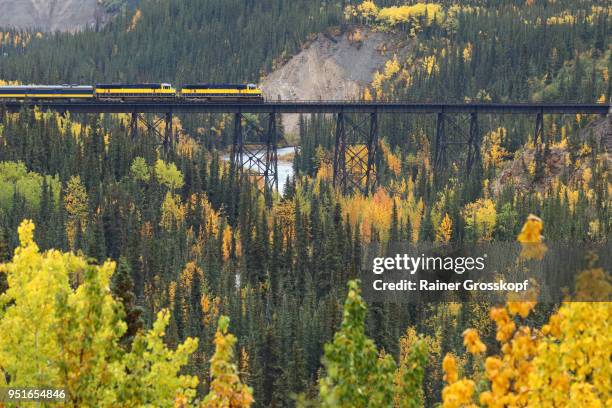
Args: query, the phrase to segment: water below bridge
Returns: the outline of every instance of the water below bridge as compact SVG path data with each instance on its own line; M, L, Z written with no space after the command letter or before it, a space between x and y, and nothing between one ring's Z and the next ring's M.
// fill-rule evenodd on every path
M300 148L295 146L277 148L278 162L278 176L280 193L284 191L284 187L287 180L287 177L292 178L294 173L293 166L293 155L296 149ZM230 154L223 154L223 160L228 161L230 160ZM265 152L260 152L259 157L263 158Z

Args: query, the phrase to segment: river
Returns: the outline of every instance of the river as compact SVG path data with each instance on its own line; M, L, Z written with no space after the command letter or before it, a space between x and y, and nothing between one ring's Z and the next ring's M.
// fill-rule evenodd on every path
M287 159L283 159L283 155L284 156L291 154L295 152L296 147L292 146L277 149L278 161L278 176L280 193L284 191L284 188L287 178L291 179L293 175L293 156ZM228 161L230 160L230 154L223 154L223 160ZM259 157L263 157L265 150L259 154Z

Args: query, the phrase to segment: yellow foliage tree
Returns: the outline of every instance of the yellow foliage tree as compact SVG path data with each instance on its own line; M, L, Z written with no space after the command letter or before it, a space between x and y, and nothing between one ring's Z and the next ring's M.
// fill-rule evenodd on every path
M50 387L66 389L67 401L58 406L110 407L171 406L177 396L182 395L188 402L195 396L198 377L178 374L197 347L197 340L188 339L174 351L167 349L162 338L169 321L169 314L166 310L159 313L151 331L136 335L129 353L118 344L126 330L121 303L113 298L109 288L115 266L114 262L106 262L101 266L91 265L82 257L53 250L41 253L34 240L34 223L26 220L19 227L20 246L16 249L12 262L0 266L0 272L7 275L8 288L0 297L0 385L17 388L30 387ZM73 282L80 282L76 289Z
M468 408L477 407L471 403L475 389L475 382L469 379L460 379L458 371L456 357L452 354L449 353L444 357L442 365L445 374L444 379L448 385L443 389L442 396L442 408L460 408L464 407Z
M543 221L538 217L530 213L517 239L522 245L521 259L536 259L541 260L543 257L547 249L542 240Z
M497 326L496 338L500 343L501 355L487 357L484 364L485 375L489 382L488 388L479 394L478 402L483 406L492 408L515 407L606 407L612 405L612 333L609 326L612 316L612 278L601 268L595 267L593 257L587 270L580 273L576 280L576 294L563 303L543 327L539 329L517 324L517 319L526 319L535 306L535 301L508 301L505 306L491 309L490 316ZM443 391L443 407L475 406L473 380L458 380L454 356L446 355L444 363L447 384ZM542 220L531 214L517 239L524 245L542 244ZM464 343L471 354L478 355L486 350L474 328L464 332ZM528 259L541 258L541 254L529 252L520 255ZM601 301L595 302L580 302L585 299Z
M173 228L177 228L181 225L184 220L185 212L185 208L181 203L180 196L172 194L168 191L162 204L161 213L160 226L166 230L170 230Z
M422 62L423 67L429 76L437 70L436 57L435 55L425 56Z
M415 22L420 18L427 17L425 21L426 24L431 24L434 20L438 21L442 21L443 15L442 6L435 3L417 3L413 5L395 6L380 9L378 16L378 20L390 26L394 26L400 23L405 23L411 21Z
M485 199L481 198L474 202L466 205L462 211L462 215L465 221L466 227L466 232L471 235L473 239L483 241L490 241L492 238L493 231L496 224L497 215L495 205L493 201L489 199Z
M342 207L348 216L351 223L355 225L360 224L362 236L367 240L370 238L371 228L374 225L380 233L386 234L389 229L391 221L391 214L393 206L393 198L382 188L377 190L372 197L368 197L361 195L340 198L343 203Z
M501 168L503 162L511 155L505 148L501 146L502 140L506 138L506 129L500 127L485 134L482 145L481 153L485 167L492 167L497 169Z
M392 172L397 176L399 176L401 171L401 160L399 154L395 154L391 149L386 141L382 139L379 144L387 165Z
M182 172L178 169L174 163L167 163L160 159L157 159L155 166L155 172L157 179L159 183L166 186L172 190L176 189L180 189L184 184L184 180Z
M431 343L431 338L416 335L416 330L412 327L408 327L405 335L400 338L400 347L399 364L395 373L394 381L395 385L393 400L393 406L399 408L417 408L423 405L424 396L422 384L430 351Z
M133 31L137 26L139 21L142 17L142 13L140 9L137 9L134 14L131 21L130 25L127 30L129 32Z
M374 2L370 0L365 0L362 4L358 5L356 9L359 14L364 17L369 21L370 19L374 19L378 16L378 12L379 12L378 8Z
M389 78L396 74L400 70L400 66L397 57L397 55L394 55L392 59L388 60L385 64L384 70L384 74L386 78Z
M452 234L452 221L447 212L436 230L436 242L443 243L447 243L450 241Z
M233 361L234 355L234 346L236 342L236 338L232 334L228 334L229 318L225 316L221 316L219 320L218 327L214 340L216 348L215 353L211 360L211 375L213 379L210 386L210 392L205 398L201 406L208 408L231 408L250 407L253 402L252 392L249 386L242 383L238 375L238 370L236 365Z
M463 60L467 62L471 60L473 47L471 43L469 41L463 50Z
M64 199L64 204L67 215L66 230L70 247L74 250L76 236L84 231L87 221L88 196L84 186L81 181L80 176L72 176L68 182L65 192Z
M223 258L226 262L229 259L231 251L232 241L233 235L231 227L232 226L226 225L223 231L222 238L222 248Z

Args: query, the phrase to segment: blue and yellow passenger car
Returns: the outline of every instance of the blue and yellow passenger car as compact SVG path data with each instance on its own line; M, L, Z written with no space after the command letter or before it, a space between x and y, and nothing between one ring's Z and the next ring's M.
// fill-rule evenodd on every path
M24 85L22 86L0 86L0 100L4 99L21 101L30 100L36 101L39 100L56 100L60 99L65 100L90 100L94 98L94 88L91 86L69 85L62 85L58 86L52 85Z

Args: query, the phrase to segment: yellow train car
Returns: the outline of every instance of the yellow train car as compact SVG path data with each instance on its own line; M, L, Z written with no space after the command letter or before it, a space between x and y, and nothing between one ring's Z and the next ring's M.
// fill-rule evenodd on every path
M90 100L94 98L94 91L92 86L68 85L22 85L18 86L0 86L0 100L30 101L49 100Z
M179 93L179 97L189 100L227 101L248 100L248 101L263 102L263 95L261 90L256 84L193 84L191 85L183 85Z
M176 89L169 83L145 83L141 84L97 84L95 87L95 98L102 100L106 99L113 100L161 99L174 98L177 96Z

